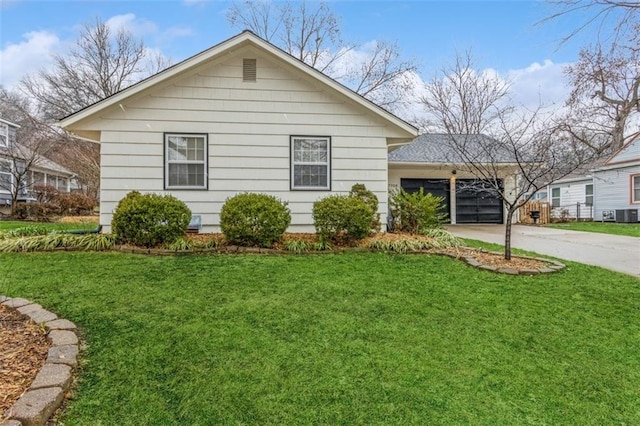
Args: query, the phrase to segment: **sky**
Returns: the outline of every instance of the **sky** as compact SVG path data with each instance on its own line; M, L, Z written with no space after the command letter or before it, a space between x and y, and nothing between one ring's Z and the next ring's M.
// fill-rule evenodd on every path
M583 32L566 44L561 44L560 39L581 22L578 15L547 23L539 23L553 12L550 5L542 1L517 0L381 1L353 1L330 0L331 7L340 18L344 38L364 44L375 40L397 42L404 58L416 60L420 76L425 82L444 67L452 64L456 53L471 50L478 66L482 69L492 70L510 81L518 102L527 106L541 101L546 104L562 103L568 92L562 71L563 67L576 60L580 46L589 44L590 33ZM64 54L72 44L83 24L99 18L115 26L123 26L142 38L147 46L178 62L241 32L228 24L225 15L230 3L226 1L200 0L164 0L112 1L0 0L0 84L13 89L24 75L51 65L53 54Z

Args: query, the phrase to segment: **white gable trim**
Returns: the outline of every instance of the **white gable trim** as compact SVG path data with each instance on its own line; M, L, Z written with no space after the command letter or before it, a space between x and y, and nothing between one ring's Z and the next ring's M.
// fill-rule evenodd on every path
M193 56L142 81L60 120L59 126L63 128L69 128L83 120L87 119L100 112L160 83L187 71L230 50L247 44L251 44L261 48L301 71L321 82L395 126L413 137L417 136L418 131L415 127L361 96L312 67L295 58L249 31L244 31L238 35Z

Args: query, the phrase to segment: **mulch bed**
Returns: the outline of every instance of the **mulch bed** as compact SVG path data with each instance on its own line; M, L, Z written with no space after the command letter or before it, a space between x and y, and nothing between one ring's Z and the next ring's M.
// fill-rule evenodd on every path
M29 387L46 360L50 344L46 337L46 330L34 323L31 319L12 308L0 305L0 424L2 421L3 415Z

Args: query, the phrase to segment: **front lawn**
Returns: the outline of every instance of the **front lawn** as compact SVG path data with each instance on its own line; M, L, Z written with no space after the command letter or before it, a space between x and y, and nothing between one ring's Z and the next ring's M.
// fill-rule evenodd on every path
M571 222L567 223L560 223L548 224L544 226L553 228L577 231L593 232L627 236L640 237L640 223L632 224L634 223L623 223L601 222Z
M594 267L572 264L560 273L533 277L501 275L475 269L453 259L438 256L353 253L295 256L223 255L157 257L109 253L56 252L52 253L0 254L0 294L29 298L79 325L87 343L78 386L61 420L66 425L351 424L640 424L640 321L640 280Z
M79 221L77 222L37 222L27 221L5 220L0 220L0 232L5 231L9 231L22 228L40 228L52 231L85 230L89 230L96 229L98 225L94 222Z

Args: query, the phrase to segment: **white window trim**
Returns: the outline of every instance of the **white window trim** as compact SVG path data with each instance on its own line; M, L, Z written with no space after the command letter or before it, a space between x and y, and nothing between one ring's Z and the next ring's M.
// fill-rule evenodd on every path
M290 189L296 191L300 190L307 191L331 191L331 180L332 176L331 169L331 136L290 136ZM323 163L317 162L295 162L294 158L294 148L296 140L306 140L304 139L325 140L327 143L327 161ZM316 166L321 165L325 165L327 169L327 185L322 187L318 186L296 186L294 178L295 165L312 165Z
M9 145L9 126L5 123L0 122L0 135L4 136L4 142L2 138L0 138L0 146L8 147Z
M13 191L14 181L13 168L13 164L11 160L9 159L4 158L0 158L0 162L5 163L6 163L9 169L9 171L8 172L0 171L0 174L4 175L8 175L9 179L9 188L1 187L0 186L0 191L5 192L11 192Z
M178 190L182 189L193 190L208 190L208 134L204 133L164 133L164 188L168 190ZM191 138L198 137L204 139L204 158L202 161L194 160L169 160L169 137L177 137ZM204 164L204 184L201 186L178 186L169 184L169 164Z
M561 188L552 188L551 190L551 194L550 199L552 208L553 207L560 207L561 205ZM553 194L554 190L557 190L558 192L558 196L556 197L555 198ZM558 201L558 205L556 206L554 206L554 199L557 199Z
M592 206L594 201L594 185L592 184L585 184L585 204L588 205ZM587 193L587 189L590 185L591 189L591 194L589 194ZM591 201L590 204L588 201L590 197Z
M635 190L637 189L635 185L635 180L637 177L640 181L640 174L634 174L630 176L631 181L630 184L631 188L631 192L630 196L632 205L633 204L640 204L640 199L636 199L635 196Z

